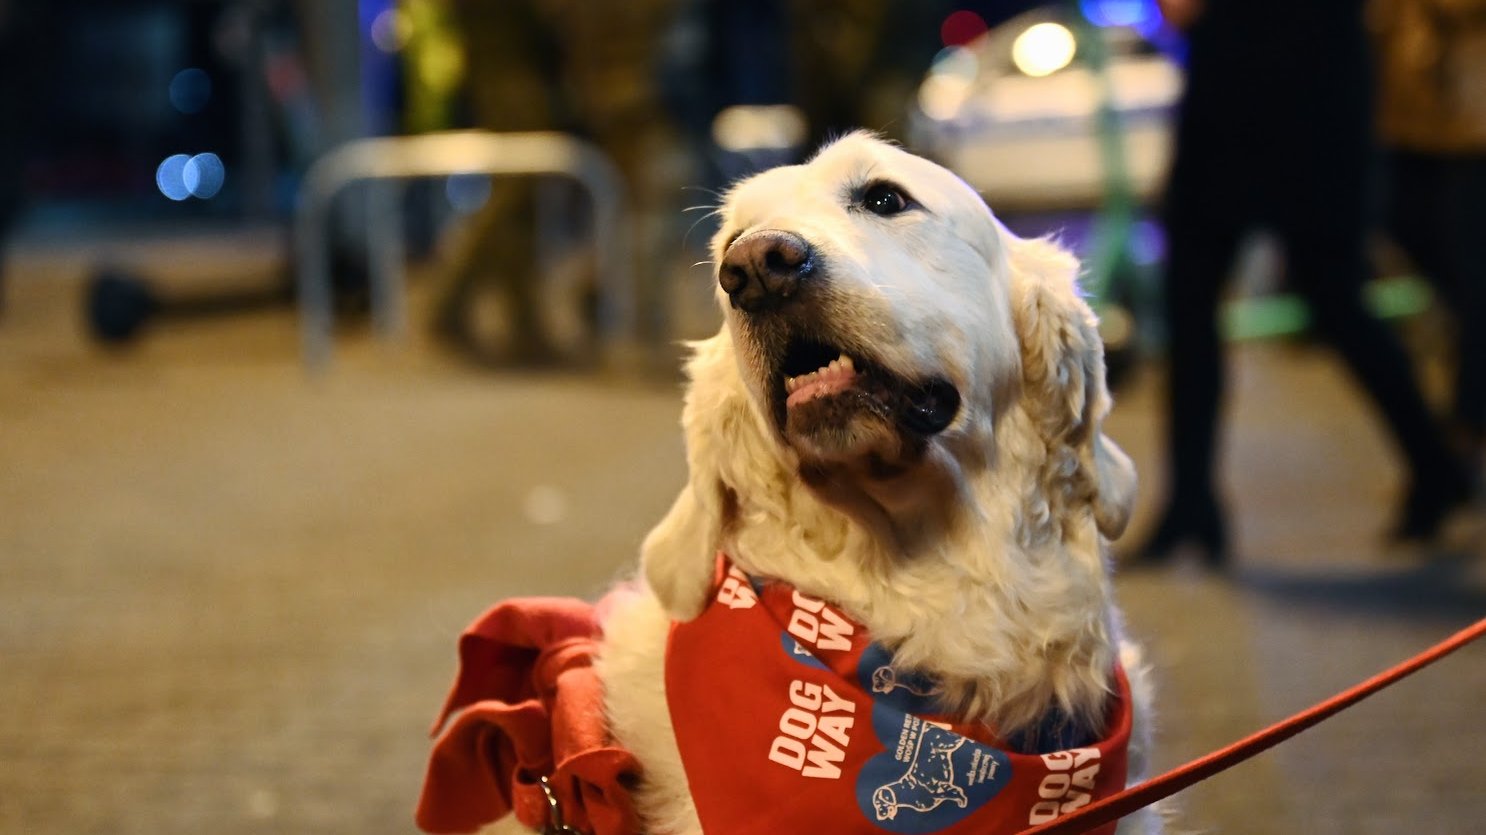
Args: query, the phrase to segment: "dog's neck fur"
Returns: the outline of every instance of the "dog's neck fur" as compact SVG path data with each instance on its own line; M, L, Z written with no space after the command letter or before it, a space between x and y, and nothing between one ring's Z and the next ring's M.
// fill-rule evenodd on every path
M877 641L895 652L895 665L935 676L958 715L988 724L1004 737L1022 733L1055 712L1087 730L1099 731L1111 686L1116 637L1106 573L1098 555L1102 547L1092 513L1069 507L1073 491L1057 484L1058 453L1024 439L1037 436L1033 416L1014 406L999 416L989 449L946 451L934 444L921 472L899 477L932 479L910 492L852 481L854 473L801 471L798 459L782 444L744 392L724 334L698 345L690 369L694 383L686 408L693 490L703 504L715 503L718 544L748 573L783 578L804 592L833 601L866 626Z

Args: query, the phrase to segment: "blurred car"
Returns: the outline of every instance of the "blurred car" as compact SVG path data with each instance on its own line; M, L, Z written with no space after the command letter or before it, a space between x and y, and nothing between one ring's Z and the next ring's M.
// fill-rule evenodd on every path
M1163 180L1170 153L1173 110L1182 90L1182 69L1148 39L1161 29L1153 2L1096 3L1087 1L1076 7L1047 8L1020 15L963 46L949 47L939 54L920 87L910 126L913 143L964 176L999 211L1058 211L1096 208L1104 204L1113 188L1143 203L1155 194ZM1111 19L1107 8L1123 9L1127 17ZM1154 17L1139 15L1147 8Z

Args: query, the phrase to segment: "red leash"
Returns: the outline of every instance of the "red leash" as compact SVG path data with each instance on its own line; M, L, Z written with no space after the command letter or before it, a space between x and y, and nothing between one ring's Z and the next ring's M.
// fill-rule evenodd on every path
M1088 831L1143 808L1254 756L1293 736L1466 645L1486 633L1486 617L1427 650L1323 702L1228 746L1133 787L1128 788L1051 822L1024 831L1022 835L1072 835Z

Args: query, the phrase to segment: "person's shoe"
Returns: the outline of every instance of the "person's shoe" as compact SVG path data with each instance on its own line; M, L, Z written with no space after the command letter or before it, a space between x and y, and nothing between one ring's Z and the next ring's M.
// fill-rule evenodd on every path
M1457 454L1464 462L1466 473L1479 493L1486 485L1486 426L1480 426L1473 422L1457 421L1451 432L1451 438Z
M1472 478L1462 469L1450 469L1446 477L1423 482L1416 481L1406 497L1397 521L1389 533L1389 538L1395 542L1428 542L1437 538L1450 515L1471 501L1474 493Z
M1229 559L1229 546L1223 514L1215 503L1208 503L1202 506L1194 507L1173 505L1168 507L1154 533L1144 544L1130 553L1121 563L1125 568L1151 568L1168 564L1179 552L1194 551L1203 565L1214 570L1225 570Z

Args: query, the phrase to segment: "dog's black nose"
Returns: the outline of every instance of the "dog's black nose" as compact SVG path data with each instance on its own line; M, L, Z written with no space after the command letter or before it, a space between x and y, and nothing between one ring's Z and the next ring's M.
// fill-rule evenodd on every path
M795 294L803 281L815 270L815 253L809 243L797 234L779 230L761 230L746 235L734 241L725 253L719 271L719 285L729 296L732 305L749 313L755 313L771 309Z

